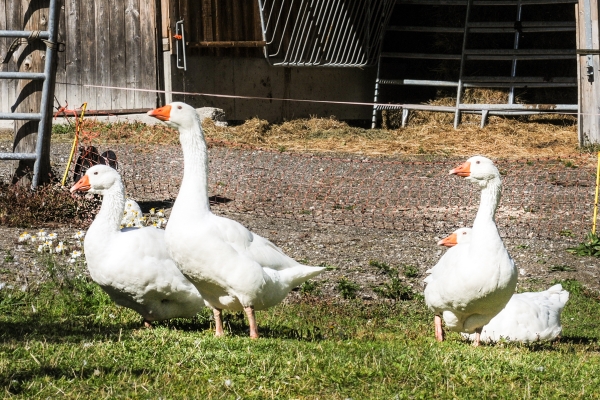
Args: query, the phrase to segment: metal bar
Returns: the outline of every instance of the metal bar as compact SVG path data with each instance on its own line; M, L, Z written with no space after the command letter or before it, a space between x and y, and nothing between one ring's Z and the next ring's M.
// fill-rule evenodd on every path
M438 33L464 33L464 29L460 27L443 27L437 26L433 27L421 26L391 26L387 28L388 31L405 32L415 32Z
M469 22L470 12L472 0L468 0L465 14L464 29L464 33L461 54L458 83L457 87L456 104L456 109L454 121L454 128L457 128L461 118L460 109L459 107L461 102L462 92L463 88L463 84L462 80L466 58L465 49L466 51Z
M577 87L577 82L571 78L558 79L551 81L544 81L543 78L530 78L534 80L530 81L519 78L512 80L506 77L504 80L496 79L488 80L467 78L463 77L463 87L486 87L490 88L497 87L509 87L513 86L518 87L543 88L548 87ZM379 79L379 85L395 85L418 86L458 87L458 82L429 80L399 79Z
M38 80L42 80L46 77L44 73L35 73L15 72L0 72L0 79L21 79Z
M378 102L379 92L380 79L381 59L379 59L377 66L377 72L375 84L374 99L373 101L375 104ZM375 129L376 128L377 118L377 109L378 111L377 104L373 108L372 120L371 129Z
M514 37L514 43L513 47L515 51L519 49L520 30L515 30ZM518 0L517 7L517 21L520 25L521 21L522 11L521 0ZM517 67L517 59L513 57L511 67L511 77L515 78ZM514 91L515 87L510 85L508 99L508 104L514 104Z
M0 160L35 160L38 158L37 157L36 153L0 153Z
M0 120L41 120L42 118L42 114L40 113L0 113Z
M32 35L33 31L24 31L4 30L0 30L0 37L24 38L28 38ZM38 37L42 39L47 39L51 36L50 35L48 31L40 31Z
M468 1L469 0L396 0L396 4L430 5L434 6L439 5L466 6ZM515 0L476 0L471 3L476 6L514 6L518 2ZM526 0L523 5L560 4L577 4L578 0Z
M207 41L199 42L188 42L187 46L191 48L212 48L216 47L223 48L246 47L263 47L266 45L266 41L213 41L205 42Z
M46 132L46 129L51 129L51 125L53 96L50 95L54 87L57 49L47 45L46 49L44 70L45 78L42 88L42 96L40 110L40 122L38 126L38 133L36 143L36 150L37 158L34 164L32 183L33 190L38 186L40 178L41 161ZM49 42L54 43L58 42L58 19L57 0L50 0L48 22Z
M438 59L457 60L461 60L461 55L453 54L444 54L436 53L438 54L428 53L406 53L386 52L382 52L380 57L387 58L395 58L418 59Z

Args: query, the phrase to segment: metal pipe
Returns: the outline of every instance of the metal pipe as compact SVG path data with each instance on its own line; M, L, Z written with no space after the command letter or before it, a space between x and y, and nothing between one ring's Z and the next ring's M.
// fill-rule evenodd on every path
M43 73L37 73L15 72L0 72L0 79L21 79L38 80L42 80L46 78L46 75Z
M4 30L0 30L0 37L24 38L26 38L26 39L31 37L33 33L32 31L24 31ZM39 35L36 36L42 39L47 39L51 36L50 35L48 31L41 31L40 30Z
M0 160L35 160L38 158L37 157L36 153L0 153Z
M42 114L40 113L0 113L0 120L41 120L42 118Z

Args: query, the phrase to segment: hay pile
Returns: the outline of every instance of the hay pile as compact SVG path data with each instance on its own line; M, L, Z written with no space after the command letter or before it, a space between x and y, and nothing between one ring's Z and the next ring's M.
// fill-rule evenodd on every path
M252 119L241 125L233 127L219 127L209 120L205 120L203 124L207 138L215 140L219 140L280 150L353 153L371 155L426 154L452 156L467 156L478 153L493 157L512 158L568 156L577 153L577 126L575 117L552 115L514 118L490 117L488 125L481 130L479 116L465 115L459 129L455 130L452 125L454 114L444 113L427 113L415 112L408 126L404 128L372 130L352 127L333 118L322 118L300 119L272 125L263 120Z

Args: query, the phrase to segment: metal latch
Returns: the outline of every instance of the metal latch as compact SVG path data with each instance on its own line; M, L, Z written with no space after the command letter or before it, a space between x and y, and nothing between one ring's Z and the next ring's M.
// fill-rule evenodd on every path
M177 39L176 44L176 48L177 68L185 71L187 70L186 65L185 42L186 43L185 39L184 28L183 24L184 20L176 21L175 29L176 33L174 36L175 39Z

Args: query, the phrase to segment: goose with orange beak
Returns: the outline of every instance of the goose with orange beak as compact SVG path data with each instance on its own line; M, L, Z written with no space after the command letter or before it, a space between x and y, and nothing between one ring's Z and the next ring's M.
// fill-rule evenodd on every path
M478 347L482 327L501 311L510 299L516 287L518 273L513 261L505 247L499 234L495 221L495 215L501 195L501 179L499 171L490 159L480 156L475 156L450 171L451 174L460 176L478 185L481 190L480 204L470 234L470 242L456 246L449 251L456 249L455 255L440 269L436 264L427 278L427 285L424 292L426 304L435 314L435 336L438 341L443 340L442 318L447 329L458 332L475 333L474 345Z
M258 338L258 326L255 315L255 310L265 309L281 302L292 289L312 277L319 275L326 268L303 265L284 254L282 250L266 239L250 231L236 221L215 215L211 212L208 197L208 157L206 144L198 114L194 108L184 103L175 102L147 113L152 116L178 129L184 158L184 173L179 193L174 204L166 231L166 241L169 252L181 271L195 286L214 311L216 337L224 335L221 313L223 309L244 311L248 318L251 338Z
M184 277L168 254L164 237L165 231L152 227L120 229L126 202L123 183L120 174L114 169L105 165L97 165L88 169L83 177L71 187L70 192L87 192L103 196L101 208L84 237L84 252L88 270L93 280L119 305L133 309L143 317L145 326L150 327L152 322L174 318L192 318L204 307L204 301L195 287Z

